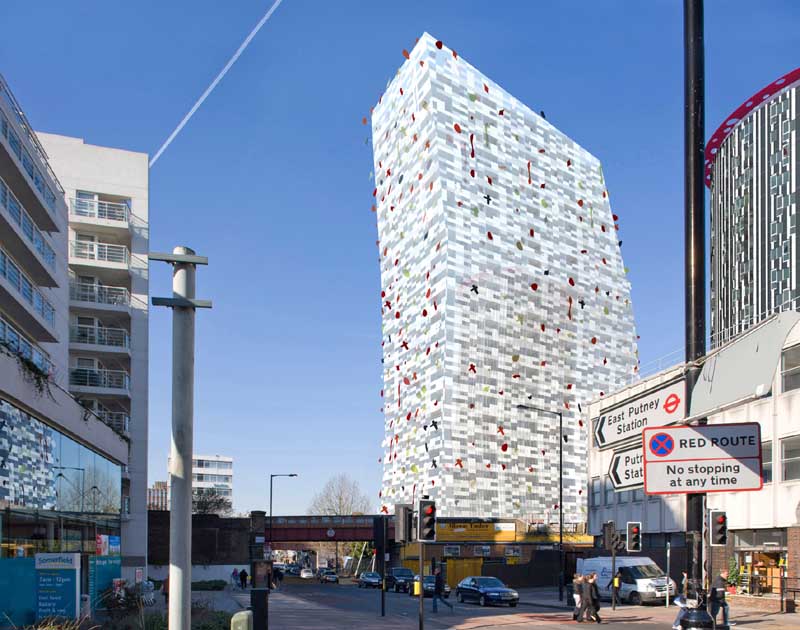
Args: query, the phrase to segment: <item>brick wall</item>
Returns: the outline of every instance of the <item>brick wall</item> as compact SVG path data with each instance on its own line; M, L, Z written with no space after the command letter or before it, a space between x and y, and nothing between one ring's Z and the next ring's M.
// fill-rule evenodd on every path
M787 577L800 578L800 526L787 528Z
M250 518L221 518L215 515L196 515L192 519L192 564L249 564L249 550ZM169 565L169 511L148 511L148 564L157 565Z

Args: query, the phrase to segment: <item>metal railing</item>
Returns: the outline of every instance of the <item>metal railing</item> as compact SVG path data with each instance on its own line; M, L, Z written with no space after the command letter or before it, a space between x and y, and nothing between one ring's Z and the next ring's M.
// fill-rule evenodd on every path
M95 387L100 387L114 389L118 389L128 391L130 388L130 378L127 372L119 370L93 369L84 368L72 368L70 371L70 385L74 386Z
M129 220L129 209L127 204L114 202L86 199L70 198L70 215L80 217L84 217L116 221L127 223Z
M129 432L130 418L128 414L123 412L97 411L96 414L103 422L119 431L127 433Z
M130 257L128 248L123 245L86 241L70 241L70 256L76 258L116 263L129 264Z
M55 253L51 246L49 245L31 217L19 201L13 194L5 182L0 177L0 206L4 207L15 223L17 224L36 250L51 268L55 268Z
M73 325L70 329L70 341L74 343L82 343L94 345L101 345L118 347L129 349L130 345L129 333L123 329L98 326L80 325Z
M70 299L74 301L121 306L130 306L131 297L129 292L125 287L106 286L74 281L70 283Z
M6 253L0 250L0 276L4 276L15 288L26 301L31 304L34 310L38 313L52 326L54 325L55 315L55 309L28 277L21 273L19 268Z

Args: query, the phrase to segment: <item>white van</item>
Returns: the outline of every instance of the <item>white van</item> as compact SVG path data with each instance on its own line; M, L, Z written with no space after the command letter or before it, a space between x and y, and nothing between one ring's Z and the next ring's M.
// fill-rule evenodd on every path
M616 568L621 571L620 600L635 605L645 602L664 602L668 583L670 599L676 594L676 583L671 579L667 578L664 571L649 557L637 556L616 557ZM596 572L598 576L597 583L602 599L611 599L612 560L610 556L590 558L578 558L577 563L577 572L584 575L589 573Z

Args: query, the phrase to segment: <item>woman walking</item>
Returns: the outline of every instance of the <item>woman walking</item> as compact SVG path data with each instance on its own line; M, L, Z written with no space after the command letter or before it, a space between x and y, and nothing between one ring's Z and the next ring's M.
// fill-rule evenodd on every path
M573 598L575 607L573 613L573 620L579 620L579 615L581 611L581 596L583 585L583 576L577 573L573 576Z

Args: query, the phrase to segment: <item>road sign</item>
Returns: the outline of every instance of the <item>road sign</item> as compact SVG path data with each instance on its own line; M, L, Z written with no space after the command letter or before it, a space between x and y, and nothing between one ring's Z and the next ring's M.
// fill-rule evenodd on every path
M641 436L642 430L649 427L670 425L682 421L685 415L685 381L680 379L622 402L606 409L602 409L595 423L594 433L596 442L600 450L631 440L638 440Z
M729 424L646 428L643 432L643 448L645 491L649 494L662 494L708 492L722 492L760 490L762 485L760 424L756 423Z
M642 487L644 482L642 445L637 445L620 450L615 450L609 469L608 474L616 491L622 491Z

